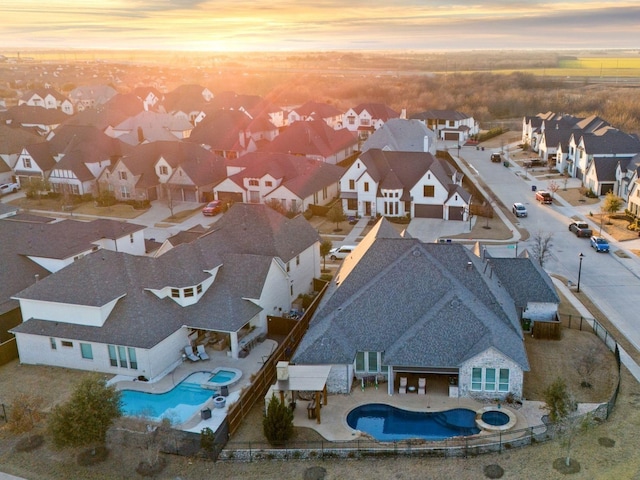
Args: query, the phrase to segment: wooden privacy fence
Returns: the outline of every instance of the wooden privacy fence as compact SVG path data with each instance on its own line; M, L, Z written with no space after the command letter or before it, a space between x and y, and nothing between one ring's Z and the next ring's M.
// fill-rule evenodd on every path
M314 278L314 288L318 293L300 319L293 323L291 330L269 358L265 362L262 369L255 374L250 385L241 391L239 400L230 406L226 416L227 428L230 436L236 432L257 401L262 401L276 378L276 366L279 361L289 360L291 353L295 351L308 328L309 322L326 290L328 283Z
M0 344L0 366L4 365L17 358L18 358L18 352L17 345L15 337L14 337Z

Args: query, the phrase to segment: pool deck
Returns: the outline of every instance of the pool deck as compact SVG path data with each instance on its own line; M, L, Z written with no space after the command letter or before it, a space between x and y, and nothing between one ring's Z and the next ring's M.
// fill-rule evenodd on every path
M223 351L216 351L208 347L206 351L211 359L194 362L186 360L181 363L172 371L153 382L143 382L124 377L118 378L113 382L118 390L128 389L150 393L163 393L170 390L192 373L202 371L210 372L219 367L233 368L242 371L242 375L239 381L229 386L229 394L226 398L225 408L214 408L213 398L215 391L211 390L212 396L205 404L198 408L197 412L186 422L175 427L182 430L200 433L203 428L207 427L216 431L224 419L229 406L238 400L241 389L250 384L252 375L261 369L264 362L273 352L276 348L278 343L273 340L267 339L263 342L258 344L252 349L247 357L235 359L229 356ZM201 419L201 409L211 408L211 418L205 420Z
M307 427L315 430L326 439L332 441L348 441L357 439L361 436L360 432L349 427L346 421L347 414L354 408L361 405L375 403L381 403L412 411L435 412L457 408L465 408L477 411L493 402L482 402L467 398L453 398L448 396L448 386L445 381L443 385L432 386L431 392L428 384L425 395L409 392L402 394L395 393L391 396L387 392L387 383L382 383L376 388L368 385L364 390L355 385L350 394L336 395L329 395L327 405L323 405L321 409L321 421L319 425L316 419L309 419L307 412L308 401L298 400L294 415L294 425L298 427ZM516 431L530 427L543 425L542 418L547 412L541 409L543 402L525 402L517 409L502 405L501 408L507 408L516 415L516 423L511 431ZM542 432L546 427L541 427Z

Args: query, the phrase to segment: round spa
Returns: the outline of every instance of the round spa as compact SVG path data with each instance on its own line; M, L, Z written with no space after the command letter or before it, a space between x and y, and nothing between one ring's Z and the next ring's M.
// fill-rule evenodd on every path
M218 367L211 372L211 376L204 382L200 386L210 389L219 389L222 387L228 387L233 385L239 381L242 376L242 372L241 370L229 367Z
M497 432L502 431L507 431L515 426L517 419L515 414L506 408L491 406L484 407L476 412L476 425L481 429L485 431Z

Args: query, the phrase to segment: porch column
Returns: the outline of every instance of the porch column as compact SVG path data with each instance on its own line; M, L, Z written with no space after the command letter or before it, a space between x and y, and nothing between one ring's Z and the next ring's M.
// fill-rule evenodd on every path
M394 375L392 366L388 366L388 370L387 375L388 373L388 379L387 383L388 387L388 394L393 396L394 392L394 379L393 375Z
M237 332L230 332L230 343L232 358L238 359L239 357L239 351L238 336Z

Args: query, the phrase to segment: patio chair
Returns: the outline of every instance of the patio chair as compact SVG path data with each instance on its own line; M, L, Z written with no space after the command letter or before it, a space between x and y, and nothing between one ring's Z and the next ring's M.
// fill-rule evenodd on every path
M425 395L426 393L426 378L419 378L418 381L418 385L417 394L421 395Z
M406 394L407 390L407 377L400 377L399 388L399 394Z
M205 347L206 346L202 344L198 344L200 345L197 345L197 353L198 357L202 360L209 360L210 358L206 352Z
M200 358L194 354L193 349L191 346L186 346L184 350L186 357L190 360L194 362L200 360Z

